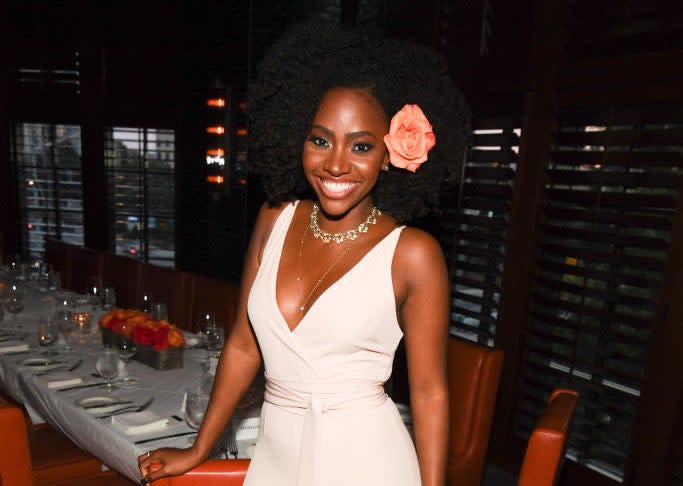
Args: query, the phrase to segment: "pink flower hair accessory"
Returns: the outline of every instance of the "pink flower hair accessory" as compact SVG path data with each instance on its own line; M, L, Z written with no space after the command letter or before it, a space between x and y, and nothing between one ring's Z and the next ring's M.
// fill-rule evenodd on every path
M436 138L432 130L432 126L418 105L412 104L406 104L400 111L395 114L391 120L389 133L384 136L384 141L388 150L391 164L396 167L415 172L428 158L428 152L435 146Z

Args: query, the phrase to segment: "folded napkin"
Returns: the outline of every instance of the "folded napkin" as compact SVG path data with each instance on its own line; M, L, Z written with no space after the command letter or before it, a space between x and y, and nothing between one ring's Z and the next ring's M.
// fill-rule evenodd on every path
M56 372L38 377L38 380L46 384L50 388L58 388L80 384L82 382L82 378L75 376L69 372Z
M141 411L143 412L120 414L112 417L112 424L122 430L128 435L145 433L155 431L163 428L168 424L169 418L162 418L153 412L149 411Z
M29 345L21 341L15 340L11 340L0 343L0 354L28 351L29 349Z

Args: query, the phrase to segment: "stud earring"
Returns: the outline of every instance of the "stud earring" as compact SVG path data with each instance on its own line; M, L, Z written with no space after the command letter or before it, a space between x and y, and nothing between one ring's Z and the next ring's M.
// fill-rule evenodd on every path
M387 172L389 169L389 165L385 165L381 167L381 170L385 172Z

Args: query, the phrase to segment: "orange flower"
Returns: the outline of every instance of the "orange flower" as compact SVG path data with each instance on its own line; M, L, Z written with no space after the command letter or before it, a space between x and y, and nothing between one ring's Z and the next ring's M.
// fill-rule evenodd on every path
M175 326L167 321L156 320L144 312L134 309L120 309L116 308L101 317L99 322L102 327L111 329L115 333L131 339L137 343L153 347L156 351L160 351L169 347L181 347L185 345L185 339L181 331Z
M393 117L390 124L390 132L383 138L389 153L391 165L414 172L418 169L420 165L428 159L428 152L435 146L436 138L432 130L432 126L418 105L407 104L397 113Z

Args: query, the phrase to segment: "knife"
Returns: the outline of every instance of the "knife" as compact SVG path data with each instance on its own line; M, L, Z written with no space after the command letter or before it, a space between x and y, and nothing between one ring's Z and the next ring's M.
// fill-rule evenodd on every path
M104 408L125 404L129 404L134 402L131 400L126 400L122 401L118 401L107 403L101 403L90 405L80 407L85 410L91 409Z
M83 359L81 359L78 361L70 367L69 367L67 371L71 372L75 370L79 367L80 367L83 362Z
M96 386L104 385L106 382L102 381L98 382L81 385L77 385L64 388L60 388L56 391L61 392L68 391L78 389L91 387Z

